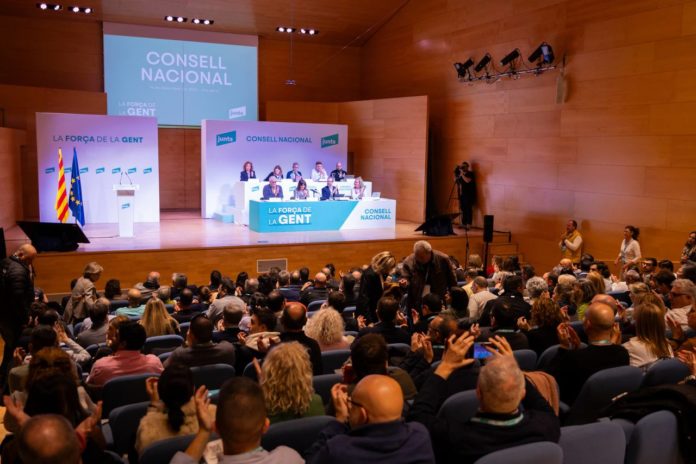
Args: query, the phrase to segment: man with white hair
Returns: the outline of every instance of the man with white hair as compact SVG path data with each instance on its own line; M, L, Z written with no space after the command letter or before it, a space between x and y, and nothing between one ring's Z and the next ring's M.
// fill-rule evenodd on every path
M453 372L475 362L466 356L473 343L473 337L466 332L458 338L451 336L441 362L420 390L409 415L409 419L421 422L429 429L438 463L472 463L489 453L518 445L542 441L558 442L560 435L560 423L552 408L531 383L527 382L512 354L509 344L499 337L491 340L497 350L493 358L480 370L476 391L480 408L470 420L449 421L446 417L438 416L438 409L445 399L447 391L447 380Z
M404 260L399 284L403 287L408 289L407 304L409 309L422 308L422 297L427 294L434 293L443 297L448 293L449 288L457 285L455 271L447 255L432 248L431 244L424 240L414 243L413 253Z
M669 296L671 303L671 308L666 314L666 319L670 319L675 323L680 325L684 331L688 330L688 314L693 310L696 299L696 285L688 279L677 279L673 281L671 290Z
M547 282L543 278L534 276L527 280L525 287L527 294L526 301L531 305L546 292L549 292L549 288Z

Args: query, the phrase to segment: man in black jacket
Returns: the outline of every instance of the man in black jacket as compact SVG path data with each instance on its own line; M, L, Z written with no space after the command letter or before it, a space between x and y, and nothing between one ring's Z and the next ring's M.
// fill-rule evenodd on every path
M495 301L507 302L515 313L515 321L521 317L525 317L527 320L531 319L531 305L524 300L523 291L525 290L523 281L521 277L516 275L512 275L504 279L503 284L504 293L496 300L487 301L479 320L480 327L486 327L491 325L491 315Z
M290 302L284 308L282 312L281 321L284 331L280 335L281 342L285 342L296 341L305 346L309 354L312 365L313 375L319 375L323 374L321 351L317 341L309 337L304 333L303 328L306 324L307 320L307 315L305 307L301 303L295 302Z
M32 263L37 253L36 249L30 244L24 244L11 256L2 261L0 287L1 291L0 308L0 334L4 341L4 351L2 363L0 367L0 385L4 388L7 381L7 375L13 359L13 354L22 333L23 326L27 324L30 306L34 300L33 270Z
M494 339L499 352L481 369L476 390L480 408L474 417L453 421L438 416L438 410L444 400L447 380L451 374L462 367L472 364L474 360L465 357L473 344L473 337L466 332L458 338L451 336L448 342L448 348L435 372L425 383L419 393L410 412L409 418L422 423L429 429L438 463L473 463L481 457L492 452L519 445L542 441L558 442L560 435L560 423L549 404L524 377L515 360L508 344L500 336Z

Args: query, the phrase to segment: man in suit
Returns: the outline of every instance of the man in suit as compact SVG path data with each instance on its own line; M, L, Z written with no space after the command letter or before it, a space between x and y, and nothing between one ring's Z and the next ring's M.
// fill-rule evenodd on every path
M336 169L335 169L330 173L330 177L339 182L341 181L345 181L345 180L347 173L342 167L342 163L337 161L336 165Z
M277 178L271 177L268 185L264 186L262 194L263 194L262 199L266 200L270 198L278 198L283 199L283 193L282 186L277 185Z
M294 180L292 181L297 182L302 178L302 174L299 170L299 163L295 161L292 165L292 170L288 172L287 173L286 178L289 179Z
M334 199L343 196L339 192L338 188L334 184L334 178L330 176L327 180L327 184L322 190L321 201L325 200Z

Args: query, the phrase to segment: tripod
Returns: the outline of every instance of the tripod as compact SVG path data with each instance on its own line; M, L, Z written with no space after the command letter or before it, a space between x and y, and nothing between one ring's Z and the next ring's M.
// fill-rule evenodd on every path
M465 269L468 265L470 250L470 242L468 233L469 227L463 224L463 213L460 206L460 197L461 193L459 184L456 179L453 182L450 192L448 200L448 205L447 210L449 214L452 211L451 204L453 200L456 202L457 208L459 225L464 226L465 232Z

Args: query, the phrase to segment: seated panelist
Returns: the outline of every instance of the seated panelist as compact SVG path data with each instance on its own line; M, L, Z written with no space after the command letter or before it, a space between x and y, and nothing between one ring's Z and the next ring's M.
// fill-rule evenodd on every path
M300 179L297 185L297 187L294 193L293 198L297 200L306 200L309 196L309 191L307 188L306 182L304 179Z
M243 170L240 174L240 181L247 181L250 179L256 179L256 175L254 169L253 170L253 165L250 161L246 161L243 166Z
M277 180L283 180L283 174L281 166L277 165L273 168L273 171L266 176L265 181L269 181L270 179L271 178L275 178Z
M339 193L339 189L334 185L334 180L331 176L327 180L327 184L322 190L321 200L329 200L344 196Z
M267 200L270 198L278 198L283 199L283 191L281 186L277 184L277 181L275 177L270 177L268 185L264 186L262 193L263 194L262 199Z
M301 178L302 180L302 174L300 170L299 172L299 163L295 161L292 165L292 170L287 173L287 179L290 179L297 183Z
M329 176L328 175L321 161L317 161L314 168L311 173L311 180L316 181L326 181Z
M358 200L363 199L365 190L365 186L361 177L355 177L353 184L354 184L350 195L351 199Z
M337 162L336 165L336 169L335 169L330 173L330 177L333 177L335 181L339 182L344 181L345 181L347 173L343 168L341 162Z

